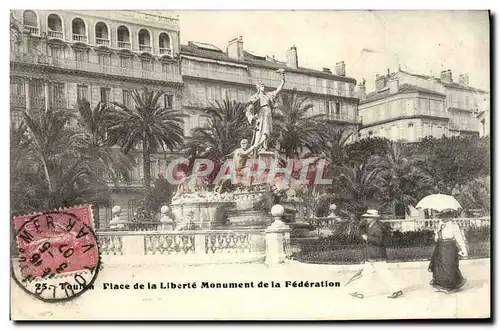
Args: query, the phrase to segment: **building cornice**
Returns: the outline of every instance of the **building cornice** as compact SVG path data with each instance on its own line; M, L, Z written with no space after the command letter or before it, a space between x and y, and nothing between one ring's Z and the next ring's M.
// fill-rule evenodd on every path
M196 81L215 82L232 86L251 87L249 86L255 87L255 84L249 83L245 83L233 81L228 81L215 78L210 78L194 76L183 74L183 81L186 82L190 80ZM297 90L297 94L305 96L319 96L322 98L328 98L329 100L350 101L350 103L357 105L359 100L358 98L352 97L327 94L311 92L307 91ZM288 88L283 88L283 92L293 92L293 87L292 89ZM267 91L274 91L272 88Z
M362 124L360 128L361 129L363 129L375 126L389 123L395 121L413 119L427 119L438 120L442 121L449 122L450 119L446 117L442 117L427 115L413 115L409 116L400 116L375 122L368 124Z
M147 83L151 83L169 86L182 86L184 82L178 82L158 79L134 77L109 73L101 73L83 70L64 68L40 64L20 62L11 61L10 64L11 74L18 70L24 72L47 73L76 74L82 76L103 79L111 79L130 82Z

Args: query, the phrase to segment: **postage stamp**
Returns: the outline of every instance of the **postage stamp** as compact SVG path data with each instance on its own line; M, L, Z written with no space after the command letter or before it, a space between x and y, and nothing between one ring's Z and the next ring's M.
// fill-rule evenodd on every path
M46 213L22 216L15 216L14 221L19 258L15 267L14 263L12 269L14 279L25 291L46 302L54 302L70 300L91 289L99 271L100 262L97 239L93 230L92 209L88 206L80 206Z

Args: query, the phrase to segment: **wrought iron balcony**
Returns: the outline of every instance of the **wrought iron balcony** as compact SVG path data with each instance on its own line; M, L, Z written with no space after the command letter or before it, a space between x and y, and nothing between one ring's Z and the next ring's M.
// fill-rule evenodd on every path
M11 101L11 106L13 107L26 108L26 95L16 95L12 94L10 95Z
M35 109L45 108L45 97L43 96L31 96L30 99L31 107Z

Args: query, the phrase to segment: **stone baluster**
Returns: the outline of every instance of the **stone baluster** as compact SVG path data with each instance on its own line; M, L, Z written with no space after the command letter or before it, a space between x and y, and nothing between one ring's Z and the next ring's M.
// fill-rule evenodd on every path
M168 231L173 231L174 229L174 222L170 217L168 214L170 210L168 206L164 205L163 205L160 210L161 214L160 220L161 224L161 230Z
M289 244L290 227L282 221L284 213L284 206L277 204L271 208L271 213L274 220L272 224L267 228L265 233L266 247L266 264L271 265L279 264L284 262L286 258L285 244Z

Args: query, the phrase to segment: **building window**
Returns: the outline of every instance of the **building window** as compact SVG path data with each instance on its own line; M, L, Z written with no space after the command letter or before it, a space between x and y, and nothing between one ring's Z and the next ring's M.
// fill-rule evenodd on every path
M11 95L23 95L24 97L25 93L24 82L22 78L18 77L11 77L10 82L10 91Z
M172 109L173 107L173 95L169 94L165 94L164 97L164 105L166 109Z
M110 98L111 90L110 88L102 87L100 89L100 101L106 104L109 104L111 100Z
M336 102L335 105L335 113L336 115L340 115L340 103Z
M86 85L77 85L77 100L80 101L84 100L88 100L88 86Z
M368 133L368 136L371 137L373 136L373 132L371 129Z
M51 56L55 58L60 58L58 59L64 58L64 49L59 47L49 47L50 55Z
M123 68L132 68L132 59L129 57L120 57L120 67Z
M162 73L166 73L168 74L173 73L172 66L172 64L170 63L162 63L161 65L162 69Z
M53 92L53 99L56 100L64 99L65 95L65 84L63 83L55 82L52 84Z
M409 128L413 127L413 123L409 123L408 126Z
M109 54L98 54L98 61L99 65L105 65L107 66L111 65L111 55Z
M132 96L130 91L128 90L123 90L123 103L127 108L131 109L134 107L135 103Z
M88 62L88 53L87 51L79 50L75 50L75 60L78 62Z
M145 71L153 71L153 64L151 60L147 60L143 59L142 61L141 59L142 70Z

